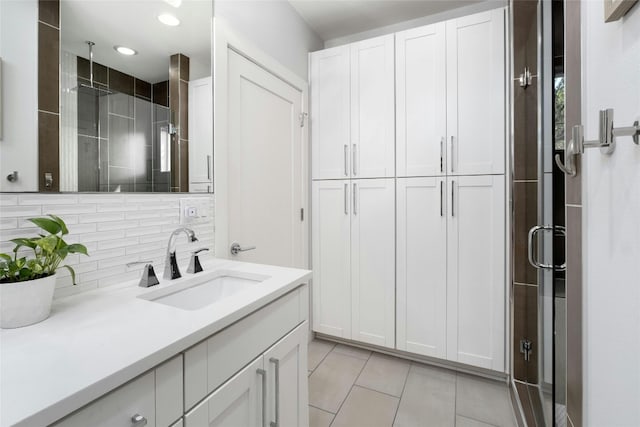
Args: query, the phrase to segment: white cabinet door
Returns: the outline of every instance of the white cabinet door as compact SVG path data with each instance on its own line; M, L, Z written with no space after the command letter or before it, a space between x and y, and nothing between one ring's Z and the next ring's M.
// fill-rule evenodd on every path
M263 425L264 408L263 383L265 376L261 374L263 367L263 359L262 355L246 367L219 388L184 417L185 427L240 427L258 427Z
M351 135L352 177L359 178L393 177L395 172L394 89L394 34L350 44L351 56Z
M396 176L432 176L444 174L446 167L445 145L446 137L446 83L445 22L396 33Z
M351 297L350 274L350 230L351 192L350 181L313 181L312 186L312 228L313 250L313 327L314 331L347 339L351 339Z
M445 178L401 178L397 181L397 348L401 350L439 358L446 358L446 295L447 291L446 258L447 232L446 191Z
M354 340L386 347L394 348L395 343L395 185L394 179L368 179L351 181L352 216L351 223L351 281L352 303L351 307L352 327L352 336Z
M189 95L188 99L189 107L189 179L190 185L197 183L208 183L204 185L200 185L198 190L193 190L190 186L190 191L202 191L199 189L207 189L207 193L211 190L213 159L213 93L211 77L194 80L189 82Z
M143 375L101 398L93 402L55 425L57 427L131 427L133 416L138 415L146 418L148 427L156 426L156 403L154 390L155 386L155 380L154 371Z
M448 173L458 175L497 174L505 173L505 118L506 114L505 91L506 78L504 33L505 29L504 17L505 13L502 8L448 21L446 25L447 53L447 126L449 158L448 163Z
M311 75L311 106L310 117L312 137L312 179L337 179L349 176L350 160L349 88L350 84L349 45L314 52L310 55Z
M308 323L306 322L299 326L268 350L264 355L264 361L268 384L267 391L267 420L274 423L279 427L305 427L309 425L307 352L308 338Z
M504 371L505 333L505 193L504 176L449 177L448 270L447 321L447 359L497 371Z

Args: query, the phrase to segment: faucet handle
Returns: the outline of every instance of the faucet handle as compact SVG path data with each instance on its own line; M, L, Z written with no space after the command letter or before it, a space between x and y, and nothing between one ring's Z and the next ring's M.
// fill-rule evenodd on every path
M208 249L210 248L201 248L192 252L191 258L189 266L187 270L188 273L193 273L193 274L204 271L200 263L198 254L201 252L210 250Z
M145 264L142 276L139 283L139 287L148 287L153 286L159 284L159 280L158 280L156 275L151 261L139 261L135 262L131 262L126 264L127 268L136 265Z

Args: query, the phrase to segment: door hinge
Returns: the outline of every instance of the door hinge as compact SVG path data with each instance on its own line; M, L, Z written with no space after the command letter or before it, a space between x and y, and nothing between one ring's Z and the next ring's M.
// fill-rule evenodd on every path
M305 121L305 119L308 115L309 114L305 112L301 112L299 115L299 123L300 127L304 127Z
M304 221L304 208L301 208L300 211L300 220L303 221Z
M520 351L524 356L524 360L528 362L529 360L530 362L530 357L532 350L532 343L530 340L526 339L522 339L521 341L520 339Z

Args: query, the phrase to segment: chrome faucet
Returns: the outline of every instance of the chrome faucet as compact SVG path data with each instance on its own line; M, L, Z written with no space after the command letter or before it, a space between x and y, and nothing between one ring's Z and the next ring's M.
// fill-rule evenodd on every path
M175 241L177 236L183 231L189 239L189 242L194 242L198 240L195 235L194 231L185 227L181 227L173 231L169 239L165 262L165 268L163 276L163 279L172 280L182 277L178 267L176 256Z

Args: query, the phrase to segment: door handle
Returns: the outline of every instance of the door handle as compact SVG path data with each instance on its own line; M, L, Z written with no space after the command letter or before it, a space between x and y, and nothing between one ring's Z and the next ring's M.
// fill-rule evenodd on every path
M443 191L444 193L443 185L443 181L440 181L440 215L442 218L443 214Z
M536 225L529 230L527 242L528 258L529 263L536 269L555 269L559 271L563 271L566 270L566 261L560 265L557 265L542 263L535 257L534 240L539 232L544 231L554 231L554 236L560 235L566 238L566 228L562 226L542 225ZM535 245L536 249L538 245Z
M230 253L233 255L237 255L241 252L249 251L251 250L255 250L257 246L241 247L240 243L235 242L231 245L230 249Z
M356 200L357 185L355 182L353 185L353 211L354 215L356 215L358 214L357 207L357 198Z
M352 171L354 176L358 175L357 174L356 166L357 152L357 146L358 145L354 144L352 146Z
M348 176L348 145L346 144L344 144L344 175L347 176Z
M275 358L270 358L270 362L274 364L275 371L274 375L275 389L275 421L270 422L270 427L279 427L280 417L279 411L280 401L279 391L280 387L280 377L279 373L280 367L280 363L279 359Z
M262 418L262 423L263 427L267 427L267 421L266 408L267 404L266 400L267 392L267 372L263 369L257 369L257 374L261 376L262 388L262 406L261 410Z
M344 214L347 215L348 215L348 203L349 205L348 198L348 185L346 182L344 185Z

